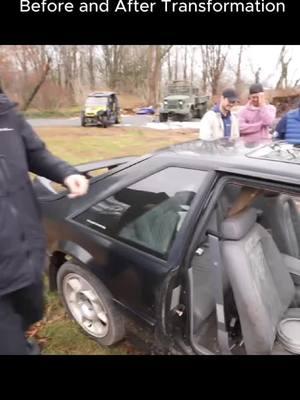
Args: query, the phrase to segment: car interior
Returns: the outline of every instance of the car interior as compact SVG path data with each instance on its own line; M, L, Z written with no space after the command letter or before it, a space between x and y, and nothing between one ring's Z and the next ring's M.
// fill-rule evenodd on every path
M222 263L225 322L231 353L261 355L276 354L300 354L300 198L273 191L230 184L225 187L210 218L208 230L218 231ZM219 322L216 311L216 287L213 266L213 254L210 250L210 243L206 234L192 259L191 265L193 274L193 305L194 337L199 344L216 353L221 353L217 338Z
M165 193L156 194L156 199L149 203L149 194L146 202L144 202L142 206L138 207L137 206L129 208L122 218L119 224L121 228L119 233L119 237L145 246L153 250L162 255L166 255L175 237L181 226L186 215L195 193L188 191L177 192L174 196L169 198Z

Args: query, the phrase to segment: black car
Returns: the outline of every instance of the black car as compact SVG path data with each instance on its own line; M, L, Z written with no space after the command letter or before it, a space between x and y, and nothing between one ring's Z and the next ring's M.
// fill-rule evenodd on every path
M48 237L50 258L49 273L51 288L58 291L67 310L87 334L103 345L111 345L119 341L129 332L138 333L154 352L165 354L300 354L300 172L300 150L284 143L261 144L250 148L240 142L204 142L199 140L177 145L140 157L130 157L95 162L78 166L81 172L91 176L89 193L84 197L70 201L64 188L58 188L44 178L36 178L34 185L41 204Z

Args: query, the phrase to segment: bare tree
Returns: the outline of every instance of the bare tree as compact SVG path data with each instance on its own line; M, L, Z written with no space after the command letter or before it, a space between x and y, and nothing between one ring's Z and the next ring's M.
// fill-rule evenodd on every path
M174 79L175 81L178 80L178 46L176 46L175 49L175 55L174 70Z
M50 70L51 62L51 58L49 57L45 65L44 70L41 75L40 79L36 85L33 89L32 93L29 96L29 97L25 103L22 108L23 111L26 111L33 100L44 83Z
M64 88L68 91L71 104L74 103L75 96L74 83L74 53L77 49L73 46L68 46L64 45L59 47L59 55L61 66L61 72L62 84Z
M280 76L276 86L276 89L280 89L287 88L288 84L288 71L289 65L292 59L290 56L287 60L286 58L287 54L287 49L285 45L283 45L281 49L277 66L280 65L281 69Z
M183 80L187 81L187 67L188 51L188 47L186 46L184 46L184 58L183 75Z
M91 90L95 89L95 79L94 60L94 45L90 45L89 47L88 45L88 64L87 64L89 75L89 86Z
M206 62L208 56L207 54L208 52L205 46L200 46L202 57L202 73L201 86L203 93L206 93L208 89L208 62Z
M236 70L235 87L238 92L241 90L242 82L241 71L243 55L245 48L244 44L243 46L242 44L239 49L238 57L238 61Z
M56 108L81 103L89 90L97 88L105 88L118 91L122 93L134 94L154 105L158 100L160 93L160 86L163 81L161 74L162 66L166 66L166 77L169 81L173 79L187 79L194 83L200 78L202 92L216 94L228 80L226 73L229 62L229 46L206 45L200 46L171 46L115 45L63 45L37 45L11 46L0 46L0 74L5 90L24 106L30 98L42 76L49 56L52 61L46 79L31 101L30 106L40 108ZM232 68L233 80L237 86L243 77L243 66L246 57L245 53L246 45L237 47L238 56ZM200 72L196 66L202 59Z
M173 76L172 72L171 57L171 51L169 51L167 55L168 69L168 80L169 82L172 81L172 76Z
M7 46L2 46L4 45L0 46L0 85L1 89L5 89L7 85L11 84L16 82L15 76L16 74L15 70L16 66L16 62L15 59L11 59L9 56L10 52L9 51L9 47Z
M149 45L148 50L148 104L156 106L158 103L160 91L161 73L161 69L163 60L170 50L172 46Z
M194 46L192 46L191 52L190 69L190 79L192 86L194 82L194 71L195 55L195 50L196 50Z
M124 52L124 46L118 45L102 45L103 57L103 63L104 65L103 70L105 78L105 81L108 87L113 90L117 90L119 82L122 69L122 60Z
M222 76L224 69L229 50L229 46L215 45L207 45L201 46L202 60L202 77L203 81L202 90L206 91L209 84L212 95L216 95L218 93L220 80Z
M260 77L261 69L262 68L258 68L256 72L255 73L255 82L256 84L260 83L261 79Z
M297 78L294 83L293 86L294 88L298 87L300 82L300 78Z
M250 59L249 64L250 68L253 75L253 79L254 83L261 83L261 68L259 65L258 67L253 65L252 61Z

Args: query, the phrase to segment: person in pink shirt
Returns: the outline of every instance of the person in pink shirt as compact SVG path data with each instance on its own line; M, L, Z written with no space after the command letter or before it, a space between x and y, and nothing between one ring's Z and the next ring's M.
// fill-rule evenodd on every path
M257 83L250 86L249 93L249 100L247 105L239 112L240 136L247 142L258 142L271 140L270 129L276 117L276 110L275 106L266 103L265 95L263 87L261 84Z

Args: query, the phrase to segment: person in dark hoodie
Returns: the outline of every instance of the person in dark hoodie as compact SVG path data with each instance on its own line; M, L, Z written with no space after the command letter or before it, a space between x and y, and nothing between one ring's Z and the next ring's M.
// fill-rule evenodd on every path
M34 173L65 185L70 191L69 197L73 198L84 195L88 189L88 180L74 168L48 151L45 145L20 113L16 109L16 103L12 103L0 88L0 235L0 355L14 355L38 354L37 347L31 342L26 340L25 334L29 327L43 318L43 275L46 259L46 242L45 235L41 222L41 215L28 172Z

